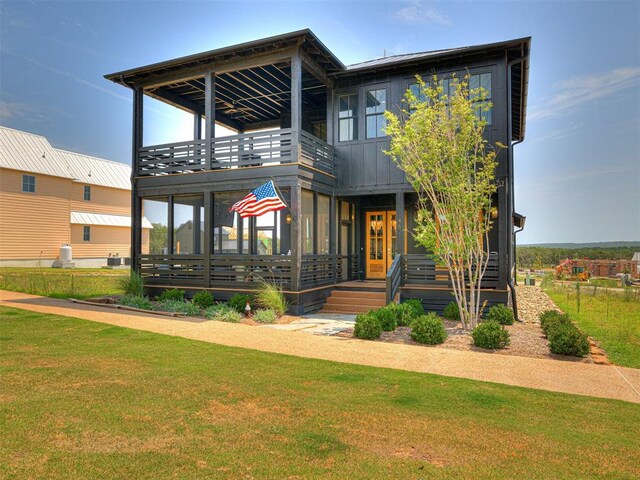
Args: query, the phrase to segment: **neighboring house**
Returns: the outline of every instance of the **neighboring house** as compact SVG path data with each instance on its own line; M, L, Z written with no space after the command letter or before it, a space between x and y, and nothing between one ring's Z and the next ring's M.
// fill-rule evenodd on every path
M130 215L131 193L130 181L131 169L128 165L53 148L45 137L0 126L0 266L51 266L58 257L61 245L69 244L72 248L73 262L77 266L105 266L107 256L130 257L131 222ZM141 218L141 252L148 252L150 222Z
M514 226L522 227L524 218L514 212L512 144L524 141L530 40L526 38L484 45L386 57L345 67L308 29L106 75L107 79L133 90L133 207L134 229L132 241L134 262L151 287L209 288L218 299L256 288L260 277L282 285L297 313L324 307L328 311L361 311L395 298L420 298L429 309L440 310L453 299L446 273L434 264L412 238L417 197L403 173L383 151L390 143L384 132L384 110L398 111L405 90L416 88L416 73L427 79L437 72L447 89L452 74L470 74L472 86L485 86L493 106L487 117L486 139L492 144L500 142L510 147L499 152L497 175L500 186L491 213L496 223L490 235L491 262L485 278L483 296L489 303L506 302L512 289L514 262ZM194 114L193 140L159 145L143 145L143 98L153 98ZM227 213L230 206L267 180L273 179L289 209L245 220ZM160 247L146 255L142 246L142 215L148 211L162 220L166 235ZM185 241L176 229L189 220L203 225L192 229L193 241ZM216 136L217 124L237 131L237 136Z
M634 262L636 270L635 272L635 276L640 279L640 252L635 252L632 258L632 262Z

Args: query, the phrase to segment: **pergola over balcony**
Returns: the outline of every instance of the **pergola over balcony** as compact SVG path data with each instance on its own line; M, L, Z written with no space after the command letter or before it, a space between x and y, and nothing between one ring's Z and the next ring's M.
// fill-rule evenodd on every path
M333 153L326 140L331 137L330 98L332 83L329 75L345 68L308 29L288 34L194 55L131 70L110 74L105 77L134 90L134 145L136 173L143 176L286 163L301 162L325 172L332 173ZM151 146L142 146L142 104L144 94L194 114L194 140L190 141ZM237 131L238 135L216 138L216 123ZM205 118L205 127L202 133L201 118Z

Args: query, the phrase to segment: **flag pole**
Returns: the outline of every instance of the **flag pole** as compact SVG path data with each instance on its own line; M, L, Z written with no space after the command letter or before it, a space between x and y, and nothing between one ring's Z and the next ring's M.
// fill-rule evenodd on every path
M282 193L276 184L275 179L271 176L270 175L270 179L277 193L281 200L285 205L287 209L290 209L289 205L285 202L284 197Z

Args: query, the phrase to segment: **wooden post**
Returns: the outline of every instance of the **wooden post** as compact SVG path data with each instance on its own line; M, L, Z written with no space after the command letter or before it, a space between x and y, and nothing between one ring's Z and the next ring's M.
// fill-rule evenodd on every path
M206 156L205 170L212 170L213 147L212 143L215 136L215 72L207 72L205 76L205 130Z
M203 243L204 243L202 251L204 263L204 284L207 288L211 286L211 266L212 244L211 234L213 227L212 223L214 206L213 203L213 196L211 192L205 192L204 201L204 226Z
M301 130L302 112L302 63L297 51L291 58L291 119L292 141L292 148L291 150L292 162L299 162L299 142Z
M292 217L291 230L291 236L292 274L292 291L300 291L300 273L302 250L301 219L302 215L301 196L301 188L299 184L295 184L291 188L290 208Z
M143 92L141 88L137 87L133 89L133 110L132 133L132 159L131 182L131 268L139 273L139 260L141 252L142 240L142 202L137 193L137 176L139 172L139 151L143 143Z
M333 88L327 87L327 103L326 126L326 143L330 145L334 145L333 136L333 129L334 125L333 112L333 104L334 100L333 95L334 91Z
M405 227L406 229L404 217L405 203L404 192L396 192L396 238L395 253L400 255L405 254Z
M333 280L336 284L338 280L337 271L337 232L340 228L339 224L337 225L336 205L337 203L335 196L330 196L329 227L329 252L332 256L333 270Z
M198 112L194 112L194 140L200 140L202 137L202 127L201 116Z

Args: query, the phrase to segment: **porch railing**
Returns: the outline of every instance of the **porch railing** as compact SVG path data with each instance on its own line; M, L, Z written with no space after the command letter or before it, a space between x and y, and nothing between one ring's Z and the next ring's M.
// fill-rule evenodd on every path
M146 176L191 173L199 171L277 165L297 162L330 174L333 173L334 148L313 135L301 130L298 136L298 147L294 149L294 132L289 128L268 131L247 133L211 139L211 158L208 162L206 140L195 140L142 147L139 151L137 176Z
M408 254L402 256L402 283L404 286L411 285L424 285L452 287L448 272L445 268L437 266L435 262L423 254ZM489 261L482 283L482 288L496 288L499 283L499 278L498 257L494 254L490 254Z
M402 255L397 254L395 257L386 275L386 303L388 304L394 300L402 284L402 269L403 265L402 260Z
M155 284L160 285L199 285L203 284L205 277L204 259L203 255L141 255L139 258L139 266L140 272L144 279L145 284L151 285Z
M210 274L212 287L247 288L255 288L263 280L277 285L286 290L292 286L292 257L283 255L212 255L211 260L211 269Z
M336 283L342 279L344 264L342 255L337 255L327 254L325 255L303 255L300 270L300 288L305 289L332 284Z

